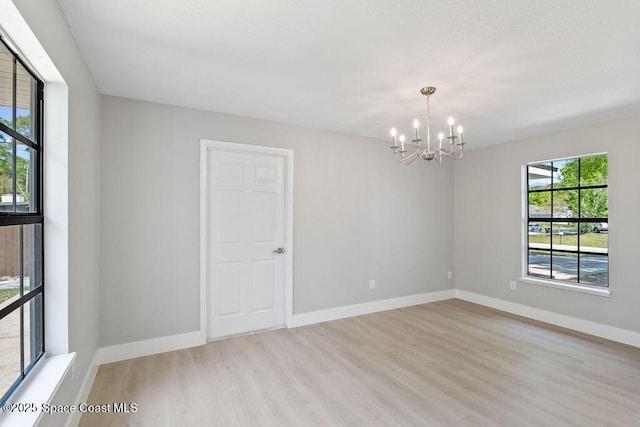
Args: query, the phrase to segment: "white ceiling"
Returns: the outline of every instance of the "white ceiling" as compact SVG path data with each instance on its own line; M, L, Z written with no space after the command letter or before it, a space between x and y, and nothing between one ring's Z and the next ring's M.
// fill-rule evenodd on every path
M58 0L102 93L333 130L384 139L393 125L408 133L414 116L424 120L426 108L418 89L427 85L439 87L431 102L433 131L444 130L446 117L453 114L464 127L468 148L503 142L640 112L640 1L632 0L290 0Z

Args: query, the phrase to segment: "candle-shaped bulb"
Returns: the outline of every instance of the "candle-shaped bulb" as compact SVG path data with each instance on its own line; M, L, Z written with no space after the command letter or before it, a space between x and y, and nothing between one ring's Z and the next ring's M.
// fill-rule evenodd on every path
M413 122L414 132L414 142L415 142L417 147L419 147L419 141L420 137L419 132L419 122L416 118Z
M399 137L399 141L402 143L406 142L405 141L405 135L403 134L402 133Z
M397 132L395 128L392 128L390 133L391 133L393 143L393 147L397 147L398 146L397 141L397 137L396 139ZM395 149L394 152L395 154Z
M462 126L458 126L457 129L458 134L462 134L463 132L463 128Z
M439 140L442 141L444 137L443 131L442 133L441 131L438 135Z
M449 117L448 122L449 126L453 126L455 122L454 118L453 117Z

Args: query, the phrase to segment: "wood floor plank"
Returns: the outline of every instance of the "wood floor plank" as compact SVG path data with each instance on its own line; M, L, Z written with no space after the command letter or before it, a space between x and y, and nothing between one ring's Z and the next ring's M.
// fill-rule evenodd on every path
M209 343L203 346L100 366L88 400L89 404L106 404L116 402L137 403L139 409L134 413L83 414L80 425L84 427L121 426L404 426L408 425L497 426L590 426L602 425L623 426L640 425L640 349L572 331L458 300L450 300L290 329L275 330Z

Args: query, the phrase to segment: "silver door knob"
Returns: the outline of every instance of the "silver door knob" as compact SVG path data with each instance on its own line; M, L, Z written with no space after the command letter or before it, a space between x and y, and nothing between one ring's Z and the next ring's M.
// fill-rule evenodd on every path
M280 247L273 251L273 253L281 254L285 252L285 249L282 247Z

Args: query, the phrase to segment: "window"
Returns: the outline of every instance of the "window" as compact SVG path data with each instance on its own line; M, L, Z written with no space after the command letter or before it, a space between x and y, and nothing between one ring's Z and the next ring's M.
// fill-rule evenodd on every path
M527 197L528 203L527 232L527 249L526 260L528 277L554 280L595 287L608 288L608 261L608 163L606 154L596 155L549 161L527 165Z
M43 219L42 206L42 156L43 84L2 40L0 44L0 397L3 403L41 357L44 349Z

